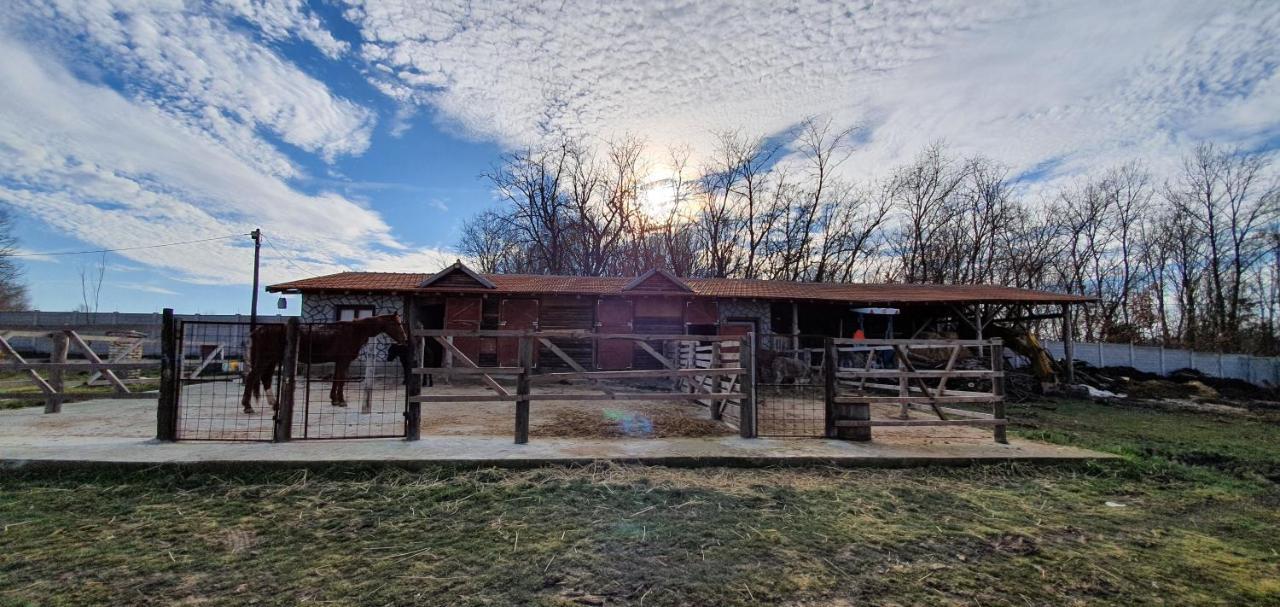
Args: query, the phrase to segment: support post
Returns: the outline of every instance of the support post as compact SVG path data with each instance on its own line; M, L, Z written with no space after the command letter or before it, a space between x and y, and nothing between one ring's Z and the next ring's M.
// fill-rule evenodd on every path
M757 434L756 391L755 332L750 332L741 339L739 349L739 363L745 372L741 377L741 392L743 396L740 401L739 414L739 429L741 438L755 438Z
M250 335L257 326L257 314L259 290L259 273L260 263L261 233L260 229L256 228L249 234L254 243L254 261L250 319Z
M421 403L415 401L414 397L421 396L423 376L415 371L420 365L421 358L420 353L421 348L412 333L415 328L414 307L412 298L406 297L404 306L408 340L405 354L408 358L404 366L408 374L406 378L405 436L406 441L415 441L420 440L421 430Z
M712 342L712 348L710 366L713 369L722 367L721 341ZM709 401L710 409L710 417L713 421L722 419L722 410L726 401L717 399L713 399ZM711 392L715 393L722 392L722 376L718 375L711 375L712 387Z
M517 378L517 399L515 405L515 444L527 444L529 437L529 407L530 381L529 377L533 368L533 337L523 336L518 338L518 351L521 370Z
M50 373L49 384L52 390L46 397L45 413L60 413L65 396L66 385L64 368L54 367ZM50 336L53 343L50 362L57 364L66 364L68 360L69 338L65 331L55 331Z
M1003 343L998 339L993 342L991 349L991 367L993 372L992 383L992 393L996 398L993 404L993 417L997 420L1006 420L1005 391L1003 348ZM994 439L998 444L1008 444L1005 425L995 425L994 430Z
M281 376L278 387L279 393L274 421L273 442L286 442L291 440L298 359L300 325L298 317L289 317L286 326L286 342L281 367Z
M1068 384L1075 384L1074 361L1073 328L1073 321L1070 304L1062 304L1062 336L1064 351L1064 370L1065 382Z
M825 407L824 412L824 436L831 438L836 438L836 400L837 372L836 349L832 338L828 337L824 339L824 353L823 366Z
M157 403L157 441L177 441L178 400L180 369L181 360L178 350L179 333L172 309L167 308L163 310L161 330L161 361L159 395Z

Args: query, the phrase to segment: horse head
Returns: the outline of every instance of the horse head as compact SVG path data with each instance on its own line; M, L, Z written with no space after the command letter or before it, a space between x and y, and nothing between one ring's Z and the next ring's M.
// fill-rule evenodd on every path
M406 344L410 341L398 314L379 315L379 326L385 334L398 344Z

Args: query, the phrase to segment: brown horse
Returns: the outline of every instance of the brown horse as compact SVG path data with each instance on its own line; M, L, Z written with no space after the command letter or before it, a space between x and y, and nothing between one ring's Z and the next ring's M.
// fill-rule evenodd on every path
M409 342L398 314L389 314L322 325L302 326L299 333L298 362L306 364L331 363L335 364L330 393L331 405L342 407L346 406L344 389L350 364L359 356L360 351L372 337L385 333L401 346ZM260 395L260 389L266 392L267 398L274 410L278 406L270 390L271 378L283 360L286 347L286 326L282 324L266 324L256 327L251 334L250 369L245 379L242 406L245 413L254 413L250 400Z

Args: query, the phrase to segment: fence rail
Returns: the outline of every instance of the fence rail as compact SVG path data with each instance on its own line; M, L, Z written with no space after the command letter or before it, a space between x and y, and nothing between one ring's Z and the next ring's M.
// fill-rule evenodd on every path
M161 364L159 360L141 360L141 349L148 340L139 335L109 335L91 334L99 327L73 327L35 328L28 326L17 327L0 325L0 372L12 372L25 375L27 380L37 388L39 392L0 392L0 399L44 399L46 413L60 413L63 403L71 400L113 398L138 398L139 394L129 388L128 383L138 383L137 379L120 377L116 372L160 368ZM10 341L16 337L47 339L52 345L49 361L28 361ZM97 386L101 378L112 388L111 392L72 392L69 388ZM92 346L96 343L108 343L116 348L107 350L108 357L105 361ZM68 373L92 373L83 381L72 385ZM72 361L69 357L74 348L84 359Z

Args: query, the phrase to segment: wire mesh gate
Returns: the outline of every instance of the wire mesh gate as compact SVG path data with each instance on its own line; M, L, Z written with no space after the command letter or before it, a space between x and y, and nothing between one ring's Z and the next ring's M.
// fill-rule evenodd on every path
M824 387L822 337L783 335L760 335L756 342L757 380L756 386L758 435L768 437L821 437L825 435L827 410Z
M383 334L339 346L335 352L332 343L314 337L334 324L298 324L293 369L285 359L287 326L278 322L259 322L255 354L248 323L196 321L181 321L176 331L175 363L176 439L183 440L251 441L405 437L407 429L405 419L406 396L404 363L390 358L396 351L393 340ZM280 419L282 410L291 410L288 421ZM278 406L290 395L288 408ZM260 367L254 374L253 363Z

